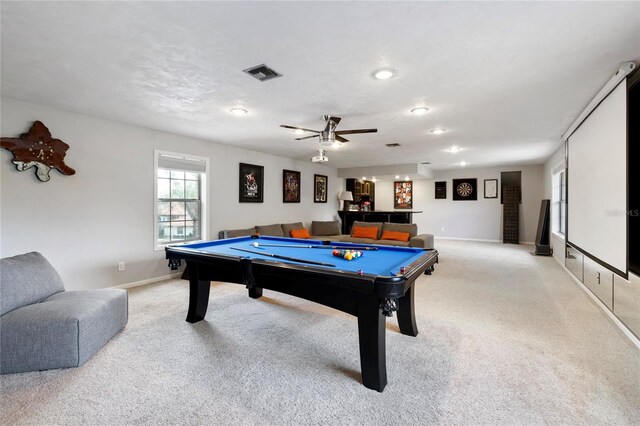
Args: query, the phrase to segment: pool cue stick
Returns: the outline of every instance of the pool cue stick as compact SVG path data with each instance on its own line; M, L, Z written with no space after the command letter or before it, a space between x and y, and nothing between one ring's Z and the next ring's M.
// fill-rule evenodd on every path
M336 265L332 264L302 259L286 256L280 255L264 252L245 249L240 248L236 247L229 247L232 249L236 250L250 253L255 254L268 256L281 259L286 260L292 261L300 263L306 263L316 265L332 267L336 267Z
M340 249L359 250L363 250L376 251L379 249L376 247L371 247L349 246L345 246L323 245L301 245L267 244L254 243L250 244L255 247L277 247L300 248L325 249Z

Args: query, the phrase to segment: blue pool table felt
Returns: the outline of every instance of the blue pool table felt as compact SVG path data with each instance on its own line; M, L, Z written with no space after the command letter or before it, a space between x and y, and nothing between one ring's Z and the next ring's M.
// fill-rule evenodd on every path
M243 237L181 245L180 247L206 253L214 253L256 259L262 259L287 263L305 265L309 264L274 258L267 255L254 254L232 249L232 247L258 252L263 251L267 253L332 264L336 266L335 268L329 267L324 268L354 272L361 270L367 274L383 276L392 276L399 273L401 267L406 267L423 255L424 249L392 246L333 242L329 245L340 246L347 250L351 247L365 246L378 247L375 251L363 251L363 256L350 261L332 255L332 249L297 248L291 247L254 247L252 243L265 244L274 244L290 246L295 245L322 245L322 241L316 240L273 237L262 236L259 238Z

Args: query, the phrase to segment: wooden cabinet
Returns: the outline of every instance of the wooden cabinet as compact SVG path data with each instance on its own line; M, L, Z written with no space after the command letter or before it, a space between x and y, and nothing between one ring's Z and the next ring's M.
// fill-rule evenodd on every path
M518 187L512 186L503 187L503 243L510 243L519 244L519 203L520 191Z
M352 192L354 200L351 204L361 206L363 202L368 201L370 202L370 210L375 210L375 182L366 180L358 179L346 179L346 190Z

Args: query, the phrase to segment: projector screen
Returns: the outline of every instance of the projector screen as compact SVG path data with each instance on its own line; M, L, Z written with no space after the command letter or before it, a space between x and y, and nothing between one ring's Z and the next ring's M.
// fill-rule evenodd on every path
M626 276L628 271L627 254L627 98L627 80L623 80L582 123L568 139L568 176L567 191L568 210L567 239L568 243L605 264L608 268Z

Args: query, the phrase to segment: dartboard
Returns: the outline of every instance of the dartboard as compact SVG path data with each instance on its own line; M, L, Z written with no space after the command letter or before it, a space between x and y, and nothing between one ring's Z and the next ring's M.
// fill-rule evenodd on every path
M464 183L460 183L457 187L457 192L460 196L465 197L467 197L471 195L473 191L473 187L468 183L466 182L462 182Z

